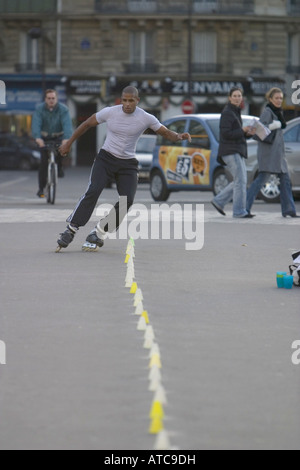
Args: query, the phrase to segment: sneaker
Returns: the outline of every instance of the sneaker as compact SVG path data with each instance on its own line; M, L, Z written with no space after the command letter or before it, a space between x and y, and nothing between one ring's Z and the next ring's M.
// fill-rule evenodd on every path
M62 236L57 240L58 245L62 248L67 248L69 244L73 241L74 237L78 230L78 228L70 225L69 224L67 228L64 233L59 234Z
M37 196L40 198L45 198L45 196L44 191L40 189L37 193Z

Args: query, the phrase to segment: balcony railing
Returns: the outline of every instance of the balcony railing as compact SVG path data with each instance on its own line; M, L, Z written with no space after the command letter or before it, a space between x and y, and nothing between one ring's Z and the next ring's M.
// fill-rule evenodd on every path
M237 14L249 14L254 13L255 5L255 0L191 0L191 5L189 1L175 0L95 0L95 8L98 12L111 14L114 13L122 14L131 13L149 13L153 12L166 14L170 15L175 14L204 13Z
M141 74L158 73L160 67L156 64L152 63L141 64L137 63L126 63L128 64L123 64L125 74Z
M300 73L300 65L288 65L286 69L287 73L290 74L296 74Z
M52 13L56 12L57 6L57 0L0 0L0 13Z
M18 63L20 64L15 64L15 70L17 73L38 72L42 72L43 66L42 68L42 64L23 63Z
M193 73L197 74L206 73L213 73L211 74L217 73L221 73L222 71L222 66L221 64L211 63L192 63L192 67L191 68Z

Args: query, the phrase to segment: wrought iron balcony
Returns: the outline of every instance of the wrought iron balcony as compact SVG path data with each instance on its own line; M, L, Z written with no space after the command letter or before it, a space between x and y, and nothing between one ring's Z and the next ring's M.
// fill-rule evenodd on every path
M43 67L42 64L23 63L18 63L20 64L15 64L15 71L19 73L34 72L42 72Z
M171 15L176 14L205 13L236 14L249 14L254 13L255 4L255 0L191 0L191 2L179 0L95 0L95 10L105 14L105 13L110 14L116 13L120 14L133 13L143 13L147 14L152 12Z
M290 74L299 74L300 72L300 65L288 65L286 69L287 73Z
M28 0L24 1L16 0L1 0L0 5L0 13L52 13L56 12L57 4L57 0Z
M214 63L210 64L211 63L192 63L192 72L197 74L206 73L213 73L211 74L218 73L222 73L222 64L218 64Z
M151 63L142 64L138 63L127 63L123 64L124 68L124 72L127 74L147 74L158 73L159 69L159 67L157 64Z

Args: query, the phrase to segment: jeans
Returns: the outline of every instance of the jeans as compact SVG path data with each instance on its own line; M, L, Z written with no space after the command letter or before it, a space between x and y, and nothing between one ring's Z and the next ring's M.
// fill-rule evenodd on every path
M92 215L99 197L109 181L113 179L116 181L117 189L119 196L126 196L127 200L127 207L124 208L118 201L112 210L105 219L101 220L101 228L105 231L113 231L117 230L127 212L133 203L137 188L138 180L138 161L135 159L123 159L117 158L102 149L96 158L92 170L89 185L87 192L83 195L74 211L66 221L79 227L86 225Z
M214 202L218 205L224 210L225 205L233 200L233 216L237 218L241 218L247 215L246 207L247 191L247 172L246 168L245 159L239 154L235 154L223 157L222 158L227 166L227 168L233 176L234 181L231 183L214 198Z
M282 214L284 216L296 214L296 209L293 197L291 183L288 173L281 173L278 175L280 179L280 191ZM251 186L248 191L247 200L247 209L249 213L253 204L259 192L264 185L269 179L272 173L264 172L260 172L257 177L253 182Z

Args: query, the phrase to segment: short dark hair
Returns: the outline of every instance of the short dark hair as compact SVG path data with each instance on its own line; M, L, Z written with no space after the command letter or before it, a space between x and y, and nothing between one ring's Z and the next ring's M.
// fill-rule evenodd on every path
M122 92L122 96L124 94L131 94L138 98L139 96L139 92L137 88L132 86L128 86L124 88Z
M48 94L53 93L55 93L57 97L58 95L58 94L56 90L52 89L47 89L44 94L44 98L46 98Z

